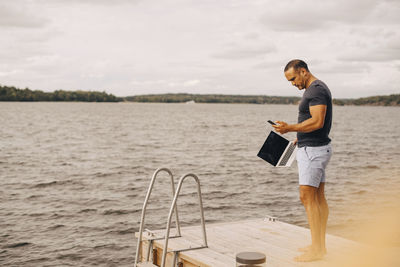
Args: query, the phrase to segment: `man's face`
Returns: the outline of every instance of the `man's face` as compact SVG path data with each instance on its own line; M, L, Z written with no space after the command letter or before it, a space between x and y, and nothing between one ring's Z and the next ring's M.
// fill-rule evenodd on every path
M293 67L289 69L284 73L288 81L292 83L292 85L297 87L300 91L301 90L306 88L305 81L305 70L301 68L295 71Z

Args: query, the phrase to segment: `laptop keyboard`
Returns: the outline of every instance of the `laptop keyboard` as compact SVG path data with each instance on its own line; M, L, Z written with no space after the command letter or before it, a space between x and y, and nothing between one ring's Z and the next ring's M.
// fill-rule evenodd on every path
M292 143L290 143L289 147L283 157L280 163L279 162L279 166L286 166L286 165L292 154L296 146Z

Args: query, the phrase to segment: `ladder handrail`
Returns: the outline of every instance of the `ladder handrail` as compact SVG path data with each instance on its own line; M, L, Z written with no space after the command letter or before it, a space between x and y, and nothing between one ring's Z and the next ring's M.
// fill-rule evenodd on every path
M203 246L204 248L208 247L207 242L205 223L203 207L202 198L199 179L195 174L189 173L182 176L179 181L178 184L170 210L168 218L165 236L164 246L162 260L160 267L165 267L166 257L168 247L168 243L171 221L174 209L174 206L176 209L176 204L182 185L184 180L188 177L193 177L197 184L197 190L199 202L200 211L201 217L201 221L203 237L203 242L204 242Z
M173 196L175 196L175 188L173 175L171 171L167 168L158 168L154 173L150 182L150 183L145 199L142 210L140 225L139 230L138 245L137 243L135 262L134 266L136 267L139 261L138 257L139 258L141 246L143 230L143 227L147 205L154 185L155 180L158 174L159 173L163 171L167 172L170 176L171 180L172 192ZM181 236L178 212L176 205L173 205L173 210L175 209L176 220L177 236ZM149 252L146 258L147 262L149 259Z

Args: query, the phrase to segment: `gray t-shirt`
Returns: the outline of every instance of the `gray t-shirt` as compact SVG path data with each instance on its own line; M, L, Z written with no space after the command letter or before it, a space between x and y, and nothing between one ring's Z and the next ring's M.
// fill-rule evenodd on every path
M325 105L327 106L324 124L323 128L307 133L297 132L298 143L298 147L311 146L321 146L329 144L331 140L328 136L331 128L332 120L332 100L331 93L329 89L326 84L319 80L316 80L306 89L300 102L299 107L298 123L300 123L312 117L311 116L309 109L310 106L319 105Z

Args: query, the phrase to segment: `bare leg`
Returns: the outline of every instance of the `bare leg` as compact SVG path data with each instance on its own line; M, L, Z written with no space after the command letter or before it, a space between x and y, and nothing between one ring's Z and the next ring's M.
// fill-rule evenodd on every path
M321 259L323 255L322 239L321 234L322 233L320 207L318 199L318 188L310 186L306 186L300 185L300 198L306 210L307 215L310 228L311 236L312 243L309 251L306 252L306 253L295 258L296 261L313 261Z
M326 247L326 243L325 239L326 235L326 230L329 213L329 210L327 202L324 193L324 189L325 183L320 183L320 185L318 189L318 200L320 209L321 229L321 244L322 250L325 254L327 252Z
M329 212L329 210L327 202L324 193L324 189L325 183L321 182L323 183L320 183L320 186L317 191L317 197L319 205L321 224L320 222L321 228L321 247L324 254L326 254L327 253L325 240L327 223ZM306 252L312 249L311 245L301 248L297 249L302 252Z

